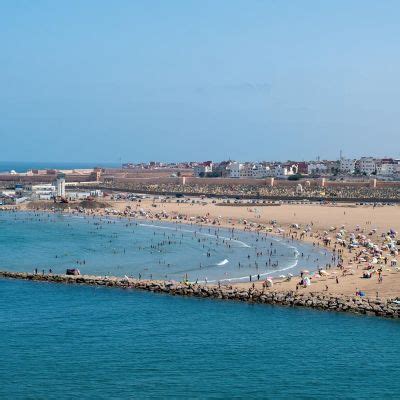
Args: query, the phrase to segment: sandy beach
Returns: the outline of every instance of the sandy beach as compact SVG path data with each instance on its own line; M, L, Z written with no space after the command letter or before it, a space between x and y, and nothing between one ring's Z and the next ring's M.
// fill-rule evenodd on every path
M219 219L221 226L229 227L233 225L240 227L239 220L245 220L249 223L269 225L272 220L276 220L279 226L288 231L293 224L303 226L313 223L313 234L318 237L331 228L344 226L349 230L354 230L358 224L365 234L376 228L376 234L370 236L371 240L379 242L381 233L391 228L400 232L400 206L385 206L379 207L367 206L345 205L284 204L280 206L235 206L219 205L208 200L197 200L202 203L163 203L149 199L143 199L138 207L155 211L164 211L170 215L182 214L188 217L206 216L210 219ZM369 279L362 278L363 273L361 265L358 269L354 266L355 274L343 276L340 270L330 276L312 280L312 284L309 287L298 289L305 292L327 292L332 294L355 295L357 290L361 290L369 297L392 298L400 296L400 273L392 268L383 268L382 274L383 278L382 283L378 283L378 277L374 276ZM295 290L298 279L294 278L289 282L276 282L273 290ZM113 202L113 207L122 210L132 203L121 202ZM348 265L351 254L345 252L343 256L345 265ZM302 239L309 242L323 243L315 238L305 237ZM234 284L241 287L251 287L253 282ZM255 287L261 287L262 282L255 282ZM335 283L338 275L339 284Z
M161 199L145 198L138 202L120 200L107 202L114 212L122 215L128 211L133 212L140 210L149 219L172 221L178 218L182 222L195 221L202 224L211 224L238 229L259 230L258 226L271 227L269 234L299 238L305 226L313 227L300 239L331 250L338 246L335 236L340 228L344 228L347 232L357 232L361 235L365 235L374 243L382 245L382 234L389 230L400 231L400 206L382 206L378 207L354 205L285 204L278 206L244 205L238 206L222 204L222 201L213 202L209 199L187 199L183 202L175 199L165 202ZM382 299L392 299L400 296L400 272L389 263L395 258L400 261L398 255L381 254L387 257L386 264L375 265L374 269L381 269L381 283L376 272L367 280L363 276L367 264L354 261L355 251L350 252L346 247L342 247L343 269L333 268L323 276L314 276L311 280L311 285L304 287L298 284L301 277L293 277L290 281L274 280L274 286L268 290L280 291L297 290L303 292L318 292L339 295L353 296L360 290L367 297L378 297ZM257 289L262 287L262 281L234 283L236 287L248 288L254 285ZM90 214L104 215L111 208L103 209L98 208L84 211ZM328 231L332 242L325 246L322 238ZM71 210L74 204L70 204Z

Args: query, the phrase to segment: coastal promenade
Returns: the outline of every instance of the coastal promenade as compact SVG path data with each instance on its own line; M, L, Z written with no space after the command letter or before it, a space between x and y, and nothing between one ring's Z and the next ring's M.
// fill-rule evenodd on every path
M250 288L246 290L242 288L227 286L205 285L164 281L139 280L125 277L107 277L87 275L76 275L38 274L19 272L0 271L0 278L14 279L66 284L81 284L94 286L141 290L172 295L237 301L294 307L307 307L315 309L342 312L346 312L391 318L400 318L400 305L390 300L373 299L354 296L334 295L319 293L298 293L294 291L274 291L276 290Z

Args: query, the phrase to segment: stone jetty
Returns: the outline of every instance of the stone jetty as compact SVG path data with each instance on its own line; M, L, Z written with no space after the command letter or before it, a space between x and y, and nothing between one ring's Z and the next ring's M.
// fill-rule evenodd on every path
M252 303L258 303L287 306L311 307L315 309L355 313L393 318L400 318L400 305L390 300L386 300L347 296L334 296L323 293L305 293L290 291L273 291L269 289L259 290L250 288L248 290L223 286L206 285L149 280L139 280L131 278L109 277L86 275L35 274L22 272L0 271L0 278L5 278L68 284L80 284L96 286L116 287L127 289L135 289L166 294L204 298L242 301Z

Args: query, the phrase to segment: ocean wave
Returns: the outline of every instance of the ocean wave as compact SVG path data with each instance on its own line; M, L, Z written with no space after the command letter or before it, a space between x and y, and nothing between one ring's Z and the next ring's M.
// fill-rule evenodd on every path
M217 236L212 234L205 233L203 232L185 229L180 228L180 229L167 226L165 226L150 224L139 223L139 226L153 228L154 228L177 231L189 233L195 233L199 235L210 237L217 238ZM237 239L234 239L222 236L218 236L219 239L231 241L242 245L242 247L250 248L251 246L244 242Z
M261 277L272 276L272 277L278 273L279 272L286 271L294 268L298 265L298 261L297 259L294 263L284 268L259 274L261 279ZM247 275L243 277L223 278L225 279L213 280L207 280L208 283L223 282L233 282L245 280L248 280L250 275ZM252 274L252 278L257 278L257 274L253 275ZM200 283L205 283L205 281L197 281Z

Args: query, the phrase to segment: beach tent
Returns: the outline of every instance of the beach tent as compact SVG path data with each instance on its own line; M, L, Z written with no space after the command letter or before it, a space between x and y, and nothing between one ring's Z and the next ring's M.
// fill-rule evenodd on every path
M265 281L266 287L271 287L273 286L273 282L272 279L267 278Z

